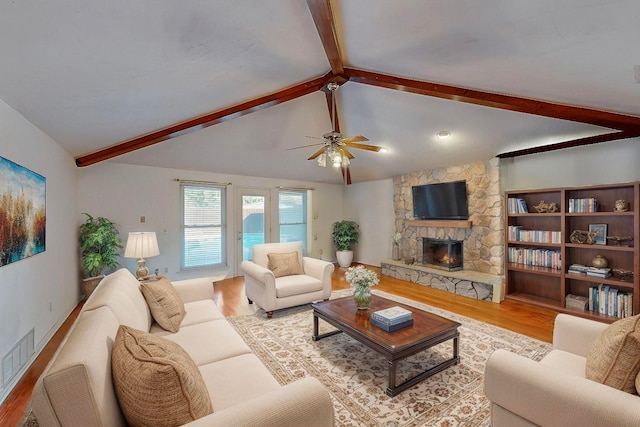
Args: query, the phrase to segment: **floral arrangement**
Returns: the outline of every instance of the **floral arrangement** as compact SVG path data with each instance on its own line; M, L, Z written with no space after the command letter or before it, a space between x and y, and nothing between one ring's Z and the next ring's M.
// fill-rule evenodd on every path
M402 234L399 232L395 232L392 236L393 245L394 244L398 246L402 238Z
M361 265L356 267L350 267L345 274L345 278L350 284L352 288L367 288L371 286L377 285L379 283L379 279L377 275L374 271L368 269Z

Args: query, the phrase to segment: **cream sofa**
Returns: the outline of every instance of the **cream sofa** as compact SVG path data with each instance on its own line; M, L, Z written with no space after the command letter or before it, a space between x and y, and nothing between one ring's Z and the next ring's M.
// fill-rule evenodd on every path
M227 321L213 301L213 286L211 280L203 279L172 282L185 304L186 313L177 333L172 333L163 329L154 321L136 278L125 268L105 277L84 305L75 323L35 386L32 401L32 408L41 427L56 426L125 426L126 422L120 409L113 385L111 366L111 348L120 324L161 336L179 344L192 358L202 375L214 409L214 413L187 424L191 426L334 426L333 406L327 390L314 378L305 378L284 386L280 385Z
M593 343L608 324L560 313L555 320L553 336L553 350L539 362L502 350L495 351L487 362L485 370L485 395L491 402L492 427L556 426L597 427L607 426L628 427L640 425L640 397L585 378L586 360Z
M252 261L242 261L241 266L245 279L245 292L250 303L254 302L264 310L271 319L274 310L286 308L321 300L329 299L332 289L331 277L335 267L331 262L309 257L302 257L302 242L287 242L285 243L275 243L257 244L253 246L253 256ZM292 271L289 269L280 277L269 269L269 254L286 254L296 253L298 266L296 274L288 274Z

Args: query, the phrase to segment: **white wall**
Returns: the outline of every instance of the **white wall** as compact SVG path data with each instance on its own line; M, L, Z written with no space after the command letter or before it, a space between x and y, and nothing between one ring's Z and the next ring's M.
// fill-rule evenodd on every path
M632 182L640 180L640 138L634 138L560 150L544 153L529 155L511 159L503 159L500 164L502 187L502 191L541 188L548 188Z
M176 280L199 276L218 275L233 277L242 274L234 269L236 262L237 227L234 215L237 189L246 187L270 190L273 209L277 210L277 187L315 188L311 193L312 228L309 238L311 245L310 256L334 261L335 257L331 236L331 225L343 216L343 186L308 182L280 180L246 176L228 175L191 171L138 166L107 162L79 169L79 207L75 214L78 222L82 221L82 211L95 216L103 216L117 223L124 244L129 231L156 231L161 255L145 260L151 273L157 268L170 279ZM179 184L175 179L233 183L227 189L227 211L228 239L227 243L228 267L180 273L180 201ZM134 272L136 265L136 260L121 258L120 264ZM277 217L272 214L272 235L277 237ZM145 223L140 223L140 216L145 216ZM312 240L316 234L318 240Z
M392 235L394 231L395 221L393 198L393 179L353 184L345 187L345 202L344 219L356 221L360 227L360 236L358 245L354 249L354 260L373 266L380 266L382 260L391 258Z
M4 357L28 331L34 328L34 346L36 354L40 352L46 343L77 304L80 296L77 247L77 224L75 215L77 179L74 159L56 143L0 99L0 155L45 177L46 181L46 249L43 253L0 267L0 348L0 357ZM14 380L2 387L0 397L1 402L20 378L21 372ZM31 364L34 357L26 364Z

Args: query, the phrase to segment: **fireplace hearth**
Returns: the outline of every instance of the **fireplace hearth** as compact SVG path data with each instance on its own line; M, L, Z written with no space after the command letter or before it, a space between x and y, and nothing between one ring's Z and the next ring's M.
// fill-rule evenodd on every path
M448 271L458 271L463 269L463 241L445 239L423 238L423 264L432 267Z

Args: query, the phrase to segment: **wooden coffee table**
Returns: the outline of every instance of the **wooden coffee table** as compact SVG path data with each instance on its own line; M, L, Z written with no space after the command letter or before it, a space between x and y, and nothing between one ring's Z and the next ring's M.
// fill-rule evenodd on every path
M433 375L459 362L459 335L458 328L460 324L442 317L374 295L369 310L357 310L352 297L346 297L312 304L314 317L313 336L314 341L343 332L385 357L389 366L387 395L394 396ZM398 362L408 357L451 339L453 340L453 354L451 358L412 377L396 386L396 373ZM372 312L388 308L398 306L411 310L414 324L393 332L388 332L370 324L369 319ZM324 320L338 329L321 335L319 335L319 318Z

